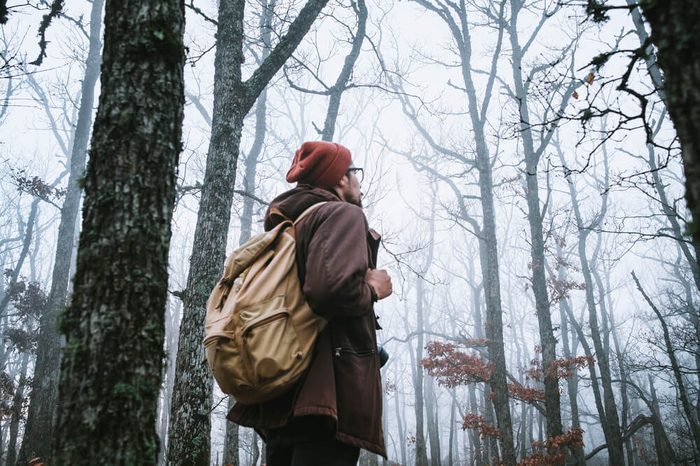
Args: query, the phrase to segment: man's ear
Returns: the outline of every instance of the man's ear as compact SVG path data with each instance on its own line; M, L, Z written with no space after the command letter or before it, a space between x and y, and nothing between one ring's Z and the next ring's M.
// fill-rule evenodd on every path
M333 188L334 192L343 200L345 200L344 197L344 193L343 195L345 189L349 184L350 182L348 174L344 174L342 178L339 181Z

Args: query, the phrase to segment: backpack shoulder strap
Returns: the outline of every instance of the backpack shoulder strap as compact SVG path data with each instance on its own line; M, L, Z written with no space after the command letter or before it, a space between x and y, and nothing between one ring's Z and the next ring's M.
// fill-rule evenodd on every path
M323 205L324 204L328 203L328 201L323 201L318 203L314 204L301 213L294 222L295 225L303 218L317 208Z

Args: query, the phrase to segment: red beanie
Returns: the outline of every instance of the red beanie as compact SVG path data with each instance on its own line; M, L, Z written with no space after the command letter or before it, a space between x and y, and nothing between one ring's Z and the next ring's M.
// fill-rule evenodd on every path
M286 176L288 182L297 182L310 184L321 187L329 188L337 185L347 171L351 163L351 153L347 148L339 144L325 141L313 141L311 142L304 142L296 152L291 166Z

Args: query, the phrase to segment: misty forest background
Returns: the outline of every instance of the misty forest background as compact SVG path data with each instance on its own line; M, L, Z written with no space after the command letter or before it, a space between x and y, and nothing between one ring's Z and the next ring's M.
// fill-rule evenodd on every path
M368 222L384 236L379 262L393 277L395 294L377 305L380 341L392 356L382 371L388 460L362 453L362 465L700 464L700 276L696 247L700 229L692 221L697 189L698 39L692 31L700 17L696 2L533 0L222 0L31 1L0 4L0 262L4 274L0 295L0 465L91 464L254 465L264 463L264 444L255 433L224 421L230 401L214 386L202 353L204 302L222 272L224 256L261 229L267 202L289 187L283 180L295 149L305 140L333 140L350 147L356 165L365 168L364 203Z

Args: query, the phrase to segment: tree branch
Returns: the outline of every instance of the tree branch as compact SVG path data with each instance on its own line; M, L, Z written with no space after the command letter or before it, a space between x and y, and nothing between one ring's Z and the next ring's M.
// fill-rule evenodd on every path
M53 0L49 13L43 16L39 29L40 42L39 40L40 52L38 58L29 64L40 66L43 62L43 60L46 56L46 48L48 44L45 35L48 28L53 18L57 17L63 9L63 0Z
M251 108L253 103L272 78L292 54L300 42L308 31L320 12L330 0L309 0L299 13L297 17L290 26L287 32L280 40L262 64L256 69L248 80L243 83L243 87L246 95L246 99L243 103L244 113Z

